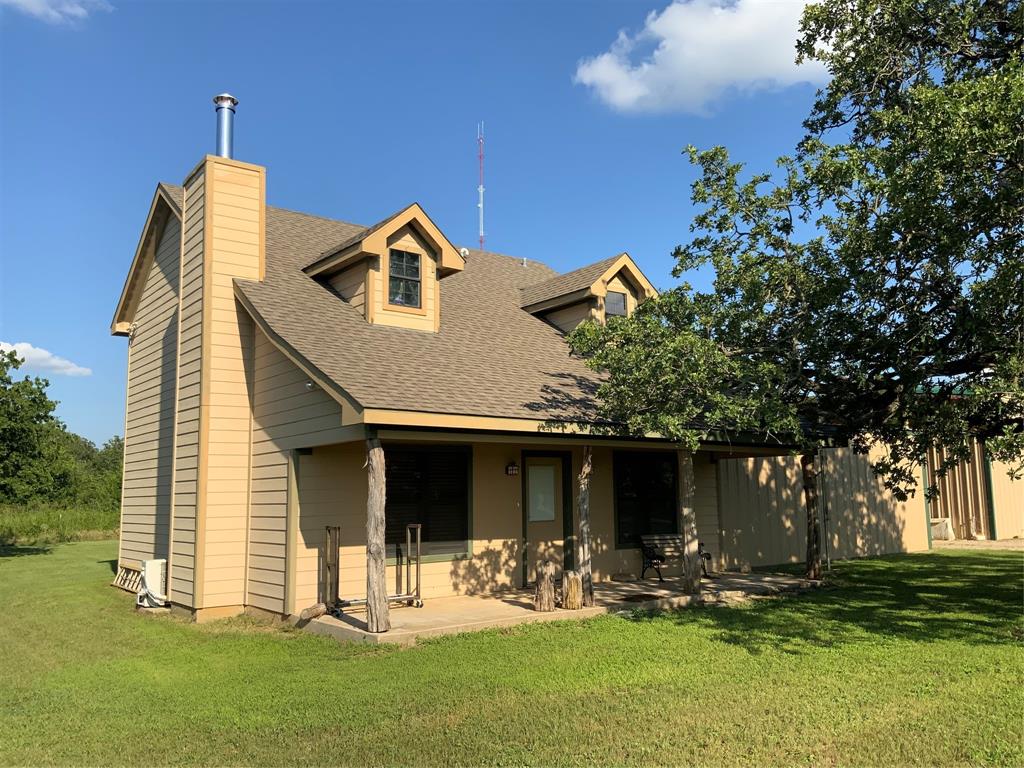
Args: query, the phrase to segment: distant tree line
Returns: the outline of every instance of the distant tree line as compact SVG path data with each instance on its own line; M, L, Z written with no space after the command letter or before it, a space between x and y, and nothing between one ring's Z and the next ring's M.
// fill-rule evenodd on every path
M0 354L0 505L78 507L111 510L119 509L123 455L123 438L113 436L100 448L90 441L70 431L53 413L58 403L47 396L48 379L27 376L16 381L16 372L23 362L13 351Z

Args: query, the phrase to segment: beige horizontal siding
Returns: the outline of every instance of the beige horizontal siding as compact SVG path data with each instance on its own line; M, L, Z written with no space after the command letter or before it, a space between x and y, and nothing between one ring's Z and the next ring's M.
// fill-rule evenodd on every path
M189 607L196 607L198 603L195 592L195 557L196 553L198 452L200 419L201 347L205 213L205 176L201 172L190 180L185 189L183 218L184 223L181 270L181 292L177 402L175 429L175 461L174 506L171 537L170 597L173 602Z
M694 457L694 478L695 484L694 505L698 538L704 546L706 551L712 555L712 563L717 567L721 566L720 528L718 490L718 465L712 461L711 453L698 452Z
M334 290L360 312L365 313L367 274L367 266L365 262L361 262L340 272L330 278L329 283Z
M341 425L341 407L319 388L306 389L307 376L272 345L262 332L256 328L254 342L252 472L249 527L248 584L248 604L276 612L294 612L316 601L317 578L313 579L313 599L309 600L309 589L297 587L295 606L285 606L286 576L288 562L286 528L288 508L289 479L288 466L291 448L317 440L319 436L338 436ZM308 539L315 553L322 544L317 538L321 513L312 502L308 508L303 505L299 520L301 541ZM307 468L306 457L302 457L300 488L312 492L321 485L316 476L317 461ZM302 555L299 584L308 584L308 554ZM308 547L300 542L299 550L305 553Z
M563 332L568 333L584 321L594 317L591 301L588 299L551 312L544 315L544 319Z
M175 407L179 271L181 224L176 217L170 216L155 250L153 262L148 270L135 317L135 331L130 342L125 433L125 458L121 509L120 560L122 564L139 565L143 560L168 557L172 495L173 457L173 426Z

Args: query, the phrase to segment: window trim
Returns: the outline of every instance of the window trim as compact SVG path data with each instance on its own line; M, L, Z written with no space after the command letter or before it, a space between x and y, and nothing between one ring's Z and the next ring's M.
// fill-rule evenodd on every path
M604 304L604 308L606 317L629 317L629 296L626 291L608 290L606 293ZM608 312L608 304L607 297L612 294L621 295L623 298L623 311L621 314L617 313Z
M625 453L655 455L663 456L669 454L675 459L675 454L671 451L666 451L635 449L612 449L611 453L612 475L612 493L614 550L626 552L640 550L640 545L630 545L622 543L619 534L619 499L615 481L616 475L615 459L617 454ZM680 533L679 506L679 475L678 460L674 461L673 507L677 529L676 534Z
M389 247L382 264L383 292L383 308L388 311L400 312L424 316L427 314L426 305L426 294L427 286L424 278L426 263L429 257L423 253L406 249ZM391 258L394 251L417 256L419 260L420 276L418 280L419 286L419 306L414 306L392 303L390 295L391 263ZM403 279L414 280L414 278L399 278Z
M396 441L385 441L382 446L385 452L385 476L387 472L387 447L402 449L416 449L456 453L461 452L465 453L467 464L467 536L463 550L448 553L430 554L422 554L421 563L454 562L472 559L474 548L474 446L470 444L442 444ZM385 544L385 564L390 566L397 564L397 558L387 553L390 545ZM426 549L427 542L423 542Z

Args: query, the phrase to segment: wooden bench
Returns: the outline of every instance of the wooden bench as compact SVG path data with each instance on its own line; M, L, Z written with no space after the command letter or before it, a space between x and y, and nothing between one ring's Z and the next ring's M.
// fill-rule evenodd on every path
M664 581L661 571L661 567L670 556L682 559L685 552L685 545L681 534L650 534L641 536L641 550L643 560L641 578L643 580L648 569L654 569L658 576L660 581ZM711 559L711 554L705 551L703 542L698 542L698 554L701 564L702 576L709 577L708 564Z

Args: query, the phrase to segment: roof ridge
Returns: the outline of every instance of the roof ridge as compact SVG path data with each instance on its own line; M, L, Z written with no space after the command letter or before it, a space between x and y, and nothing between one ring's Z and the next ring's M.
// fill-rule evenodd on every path
M341 224L347 226L366 228L365 225L343 220L283 207L277 206L267 205L267 209L276 211L304 216L317 219L335 224Z
M621 257L624 253L620 253L613 256L604 258L581 266L565 272L557 273L540 281L523 286L523 289L530 288L539 287L542 283L572 276L577 273L592 269L598 266L607 263L612 263Z
M307 217L334 224L358 228L364 231L371 229L374 225L367 225L290 208L268 204L266 209L284 213ZM471 254L483 254L518 261L522 261L551 270L555 274L547 276L543 280L549 279L560 274L549 264L540 260L477 248L471 248L455 244L456 248L460 250L464 248ZM182 185L164 181L159 181L158 185L168 187L175 191L184 191ZM377 223L382 225L406 208L403 208Z

